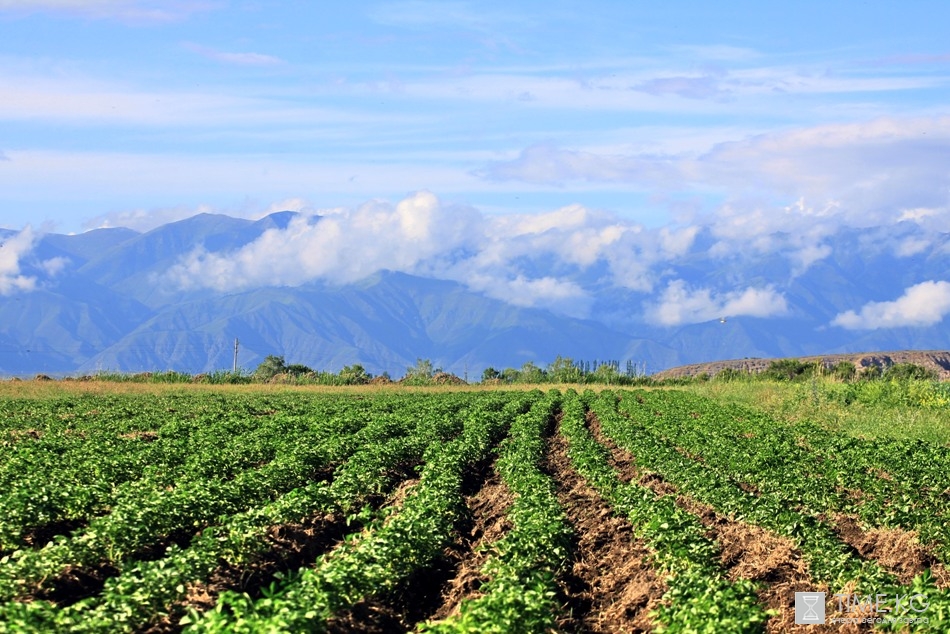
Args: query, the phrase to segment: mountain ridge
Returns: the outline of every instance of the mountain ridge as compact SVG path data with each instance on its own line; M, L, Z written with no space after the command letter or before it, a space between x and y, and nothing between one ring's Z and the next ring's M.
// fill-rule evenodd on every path
M477 374L487 367L517 367L527 362L547 364L559 356L583 360L631 360L651 373L715 359L806 357L870 350L950 350L946 315L932 324L847 329L833 323L837 316L877 302L892 302L918 283L942 284L950 268L950 234L930 232L903 222L893 232L915 249L909 256L879 242L881 228L844 229L824 241L828 253L798 271L783 255L759 251L719 253L709 228L700 231L689 249L670 260L649 288L617 284L604 260L559 262L550 255L517 255L521 285L563 283L586 292L591 309L570 314L532 303L530 294L496 293L482 281L469 285L448 260L410 270L380 268L347 283L317 273L295 285L233 280L234 288L179 284L168 272L205 254L222 259L246 258L265 242L279 249L304 231L320 233L325 219L284 210L256 220L206 213L141 232L123 228L99 229L76 235L49 234L34 236L31 250L20 255L10 279L18 281L0 295L0 375L88 373L99 370L139 372L168 369L194 373L231 368L235 338L239 341L239 365L250 370L271 353L329 372L357 362L372 372L398 374L423 357L456 374ZM746 312L749 288L778 307L769 314L728 314L730 305ZM702 318L692 305L722 306L723 314ZM660 301L682 301L681 313L668 313ZM3 240L13 240L19 233L4 229Z

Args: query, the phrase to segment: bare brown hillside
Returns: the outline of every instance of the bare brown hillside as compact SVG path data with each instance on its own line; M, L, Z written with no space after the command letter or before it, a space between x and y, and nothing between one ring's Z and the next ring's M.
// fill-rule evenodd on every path
M900 363L913 363L937 371L941 380L950 380L950 351L906 351L851 353L796 357L803 362L820 362L829 367L843 361L851 362L859 369L875 365L884 368ZM725 369L729 368L741 371L760 372L766 369L772 361L779 360L771 358L748 358L742 359L718 361L680 366L653 375L658 379L694 376L706 373L712 376Z

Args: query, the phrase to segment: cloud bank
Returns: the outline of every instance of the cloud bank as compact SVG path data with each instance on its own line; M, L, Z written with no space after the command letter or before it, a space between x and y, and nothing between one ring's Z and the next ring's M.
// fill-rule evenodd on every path
M647 315L651 322L665 326L675 326L703 322L733 316L772 317L785 314L788 309L784 296L771 287L755 288L751 287L719 294L708 288L692 289L682 280L674 280L669 282L656 303L648 304Z
M831 324L851 330L870 330L899 327L923 327L932 326L942 321L950 312L950 281L926 281L907 288L902 296L892 301L870 302L857 311L850 310L836 316Z
M546 308L577 317L590 316L594 286L623 289L645 299L644 317L649 322L665 326L695 323L724 315L766 317L783 314L788 310L783 294L771 286L744 286L737 288L689 288L683 280L671 279L667 267L687 256L703 228L697 226L651 229L608 213L573 204L547 213L499 216L488 215L468 206L443 204L432 192L420 191L395 204L374 200L354 208L323 210L316 216L300 214L284 229L270 229L253 242L231 253L212 253L198 248L155 281L183 289L208 288L226 292L271 285L297 286L317 279L342 284L358 281L382 269L461 282L473 290L518 306ZM647 300L666 281L658 301ZM289 201L305 209L304 201Z

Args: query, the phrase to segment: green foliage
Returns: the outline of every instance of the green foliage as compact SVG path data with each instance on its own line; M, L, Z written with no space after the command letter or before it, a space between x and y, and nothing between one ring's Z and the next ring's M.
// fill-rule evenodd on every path
M253 374L255 380L262 381L266 381L286 371L285 357L276 355L268 355L257 367Z
M552 383L581 383L583 376L582 371L574 362L571 358L557 356L554 361L548 366L546 374Z
M354 364L355 365L346 366L340 371L339 376L345 385L360 385L368 383L372 378L362 365Z
M856 366L852 363L847 361L841 361L834 365L831 371L831 375L838 380L849 382L854 380L857 374Z
M501 378L501 373L493 367L489 366L483 370L481 380L484 384L486 382L499 381Z
M939 443L879 438L867 440L834 433L803 415L783 420L754 407L731 404L678 390L607 390L585 394L511 390L401 394L364 390L332 395L298 390L182 390L173 386L156 394L60 393L54 397L0 399L0 632L131 632L179 622L192 632L322 631L333 616L367 599L384 603L429 573L468 526L472 477L492 465L512 495L502 535L487 545L481 585L453 618L421 626L436 632L547 632L559 628L575 543L546 461L547 439L558 420L572 466L649 547L649 560L667 588L653 615L656 632L762 631L769 616L757 599L758 584L734 577L723 568L721 545L712 540L708 513L701 518L682 496L711 507L718 515L751 524L792 540L813 582L837 590L847 585L863 593L924 593L930 605L928 631L946 631L950 616L950 591L938 587L928 571L902 586L892 574L842 541L834 517L853 517L865 528L898 529L916 536L937 563L950 564L950 448ZM893 417L906 409L948 411L950 385L911 378L849 383L813 376L813 381L703 385L696 390L774 390L812 407L872 407ZM228 571L252 580L274 555L280 527L304 525L323 517L345 524L346 537L300 565L288 563L269 588L221 592L216 607L183 612L190 593ZM64 581L91 570L109 573L82 598L58 604L38 597L53 596ZM626 451L641 477L621 478L607 441ZM333 379L364 381L368 375L361 366L348 366ZM563 359L547 375L580 367Z
M754 375L734 368L725 368L720 371L713 377L716 382L725 382L748 381L754 378Z
M415 365L407 368L406 372L401 382L407 385L427 385L431 383L433 377L436 372L441 372L441 369L435 369L431 360L427 359L418 358Z
M795 359L779 359L771 362L768 367L762 374L762 378L780 381L791 381L800 380L807 377L815 370L815 366Z
M900 363L889 366L883 373L882 379L892 381L901 381L924 380L935 381L938 377L936 372L912 363Z

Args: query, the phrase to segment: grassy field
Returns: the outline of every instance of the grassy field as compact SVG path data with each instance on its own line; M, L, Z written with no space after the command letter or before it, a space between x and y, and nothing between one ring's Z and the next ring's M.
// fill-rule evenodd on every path
M681 388L625 389L556 385L408 387L396 384L349 387L76 381L0 381L0 632L280 632L284 631L583 632L641 631L716 632L859 631L858 625L796 626L794 592L826 592L826 614L840 619L881 618L884 629L943 632L950 628L950 403L945 385L924 381L849 384L820 378L798 382L702 381Z
M910 440L915 439L946 445L950 443L950 384L928 381L884 383L871 383L856 387L829 379L793 383L768 381L696 383L684 389L724 402L737 403L760 409L781 420L792 422L811 420L832 431L868 439L880 437ZM849 390L856 393L851 398L845 393Z

